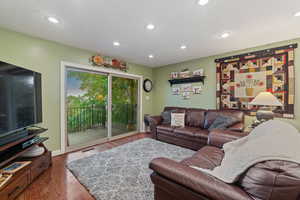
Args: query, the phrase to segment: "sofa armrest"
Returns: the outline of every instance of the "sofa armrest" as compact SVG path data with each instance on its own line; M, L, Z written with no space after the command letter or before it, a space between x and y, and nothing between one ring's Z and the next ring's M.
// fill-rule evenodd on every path
M156 130L157 125L161 124L162 120L162 118L159 114L158 116L151 116L147 119L149 119L149 123L151 134L152 132L153 137L157 138L157 128Z
M211 131L208 136L208 145L209 145L217 147L222 148L225 143L233 141L248 135L248 133L243 132L239 132L227 130L215 129Z
M210 199L217 200L223 199L230 200L254 200L248 196L242 189L237 186L225 183L215 178L204 173L182 164L172 160L165 158L158 158L151 161L150 166L151 169L161 176L164 177L193 191L202 194Z
M149 119L149 123L154 123L156 125L160 124L162 121L162 117L159 115L155 115L157 116L150 116Z
M227 128L228 130L232 131L243 132L244 128L244 124L245 123L242 122L238 123L234 125Z

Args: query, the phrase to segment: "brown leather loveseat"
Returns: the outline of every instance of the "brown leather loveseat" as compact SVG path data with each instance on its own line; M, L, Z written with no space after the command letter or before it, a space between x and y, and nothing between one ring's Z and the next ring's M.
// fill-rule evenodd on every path
M172 107L165 107L163 111L170 111L174 112L185 113L185 127L179 128L171 127L171 124L163 124L163 119L161 115L157 116L151 116L149 119L150 125L150 129L155 139L169 143L188 148L195 150L199 150L199 149L207 144L208 136L209 133L208 128L214 121L220 115L233 117L237 119L237 122L232 126L227 128L228 130L239 131L243 131L244 127L244 114L242 111L230 110L223 111L215 110L209 110L192 108Z
M202 148L191 157L178 162L165 158L158 158L153 160L150 164L150 168L154 171L151 176L152 181L155 187L155 200L300 200L300 165L295 163L284 161L267 161L259 163L253 166L240 177L237 183L233 184L227 184L222 181L190 167L191 166L196 166L201 168L212 169L221 164L224 154L221 149L224 143L243 137L246 133L241 133L229 131L222 131L214 130L209 133L209 141L208 145Z

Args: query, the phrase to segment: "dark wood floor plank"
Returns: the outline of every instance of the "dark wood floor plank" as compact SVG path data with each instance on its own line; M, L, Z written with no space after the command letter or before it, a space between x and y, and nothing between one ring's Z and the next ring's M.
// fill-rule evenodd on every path
M86 151L83 148L82 150L54 157L52 167L50 168L38 177L16 200L95 200L89 193L84 186L80 184L80 183L66 167L66 164L71 161L75 160L101 152L132 141L152 136L150 134L142 133L138 134L134 135L112 141L107 142L102 144L93 146L93 149Z

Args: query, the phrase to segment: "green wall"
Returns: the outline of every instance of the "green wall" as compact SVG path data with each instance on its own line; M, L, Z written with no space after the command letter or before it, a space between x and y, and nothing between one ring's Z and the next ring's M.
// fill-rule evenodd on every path
M43 93L43 119L44 123L40 125L50 129L44 135L50 137L50 140L45 144L52 150L60 150L60 62L65 61L83 64L88 64L89 57L90 57L96 53L76 48L49 41L36 38L3 29L0 29L0 60L6 62L37 71L42 73ZM145 66L134 64L129 64L129 73L134 74L141 75L145 78L153 79L152 69ZM147 95L144 91L143 96L143 112L151 114L153 110L152 105L152 92ZM149 100L146 100L146 95L150 97Z
M224 54L202 58L152 69L145 66L134 64L129 64L129 73L141 75L154 81L154 89L150 94L143 92L143 113L155 114L159 114L165 105L176 106L207 108L216 108L216 84L215 59L227 56L274 47L295 43L300 43L300 39L295 39L271 44L243 50L231 52ZM60 150L60 62L65 61L83 64L88 64L88 58L96 53L64 45L55 42L44 40L3 29L0 29L0 60L6 62L25 67L42 73L43 83L43 113L44 123L40 125L50 129L43 135L49 136L50 140L45 144L52 150ZM171 88L168 82L170 72L182 70L184 68L188 68L192 71L201 68L205 69L206 78L202 94L192 96L191 100L184 100L179 96L175 96L171 94ZM295 108L296 120L287 120L300 129L300 121L298 117L300 114L300 105L298 104L300 96L296 95ZM300 77L300 71L297 67L300 59L300 50L296 48L295 55L296 77ZM299 83L300 79L296 78L296 94L300 93ZM246 123L249 124L252 119L247 117ZM146 96L149 96L149 100L146 100Z
M236 51L231 52L219 55L201 58L184 62L160 67L154 69L153 73L155 82L154 91L154 113L158 114L162 111L164 106L168 105L173 106L179 106L188 107L203 108L212 109L216 108L216 65L214 61L216 58L220 58L253 51L262 50L268 48L276 47L290 44L295 43L300 43L300 39L293 39L295 40L290 40L252 48ZM172 72L180 71L185 68L187 68L191 71L201 68L205 68L205 75L207 75L204 86L202 94L198 95L193 95L190 100L184 100L179 96L172 95L171 90L170 84L168 83L169 75ZM300 61L300 49L296 49L295 54L295 66L296 88L295 111L296 116L295 120L288 120L300 130L300 104L298 103L300 98L300 87L296 87L300 84L300 75L299 65ZM248 125L254 118L246 117L246 125Z

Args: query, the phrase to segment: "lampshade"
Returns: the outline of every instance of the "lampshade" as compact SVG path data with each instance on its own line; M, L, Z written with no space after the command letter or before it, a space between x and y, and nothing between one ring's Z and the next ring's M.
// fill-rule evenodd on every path
M258 94L250 103L250 105L254 105L269 106L283 106L281 102L272 94L269 92L262 92Z

